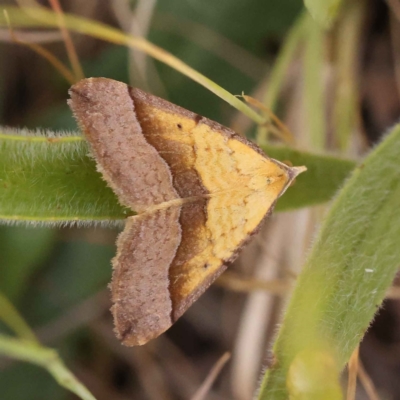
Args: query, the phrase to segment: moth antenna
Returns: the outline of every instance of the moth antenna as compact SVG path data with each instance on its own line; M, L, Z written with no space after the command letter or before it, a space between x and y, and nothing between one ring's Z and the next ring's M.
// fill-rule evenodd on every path
M58 0L49 0L51 6L53 10L57 16L57 20L63 39L67 53L73 72L75 76L75 81L82 80L85 76L74 45L69 32L65 24L64 18L64 14L60 4Z
M11 40L15 43L27 47L31 50L45 59L72 85L77 81L74 75L59 59L46 49L42 46L36 43L32 43L24 41L18 39L13 30L9 16L6 10L3 10L4 15L7 23L10 34Z

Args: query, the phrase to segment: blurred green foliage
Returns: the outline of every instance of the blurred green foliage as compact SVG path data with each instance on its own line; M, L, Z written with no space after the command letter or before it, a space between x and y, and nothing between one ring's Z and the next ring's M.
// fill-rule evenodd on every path
M17 302L26 290L29 284L29 280L35 272L48 257L54 245L56 239L54 230L46 228L42 229L37 229L22 227L12 227L0 226L0 291L8 297L12 302Z
M177 56L233 93L250 92L263 78L274 55L268 46L282 43L283 36L302 7L298 0L253 0L244 2L236 0L206 1L171 0L158 2L154 18L155 22L149 34L149 39ZM1 227L0 232L0 288L9 295L32 327L38 327L64 314L70 307L104 288L110 279L111 271L110 260L114 252L114 246L99 245L82 241L59 241L59 229ZM168 33L162 28L163 14L174 17L178 24L180 18L204 25L246 49L266 66L265 72L259 67L259 79L252 79L216 55L194 44L171 26ZM0 375L1 400L64 399L68 393L58 386L47 373L34 366L16 363L1 369ZM157 69L168 94L169 100L224 124L228 124L234 112L218 98L168 67L157 63ZM54 70L43 85L52 85L48 90L55 91L62 100L45 109L35 109L28 119L22 120L19 125L31 128L43 127L55 130L75 130L76 126L66 102L68 86ZM94 55L81 54L86 76L104 76L128 82L128 50L107 45L102 51ZM76 356L76 342L63 340L62 354L67 364ZM0 104L3 104L6 75L0 73ZM7 50L3 44L0 50L4 55ZM6 117L1 109L0 116Z
M32 137L12 135L8 137L6 128L3 137L0 136L0 178L4 185L0 198L0 218L11 221L27 221L37 225L40 221L61 224L65 221L75 221L78 226L93 222L111 225L119 223L136 210L130 210L120 206L117 197L107 185L96 169L94 160L88 157L88 146L81 136L66 136L55 141L47 141L43 136L36 137L34 142ZM355 162L327 155L317 155L301 151L294 150L287 146L266 145L262 147L268 156L281 161L288 161L297 166L307 165L307 173L301 175L293 186L278 202L277 210L283 211L327 202L339 188L348 174L355 167Z
M321 383L311 378L306 384L298 380L295 373L291 383L287 375L303 352L320 353L320 359L333 359L338 382L339 374L362 339L377 310L381 305L399 267L400 249L398 243L400 232L400 217L398 211L400 192L398 150L400 146L400 125L396 125L384 139L363 161L354 171L334 201L317 236L309 256L299 277L273 349L275 363L268 373L268 378L264 380L260 399L277 400L295 399L343 399L334 386L335 397L321 396ZM322 385L328 387L333 383L321 375ZM308 354L300 361L303 369L305 361L313 357ZM303 394L295 396L296 391ZM292 385L293 392L289 392Z
M323 27L327 28L331 26L334 22L338 14L340 7L344 1L342 0L325 0L323 3L319 0L303 0L310 13L317 22Z

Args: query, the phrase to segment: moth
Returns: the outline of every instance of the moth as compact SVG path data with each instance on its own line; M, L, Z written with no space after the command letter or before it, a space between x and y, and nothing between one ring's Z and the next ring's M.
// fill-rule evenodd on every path
M272 210L276 201L305 167L291 167L268 157L255 145L226 127L155 96L114 80L103 78L90 78L81 81L71 87L69 105L88 141L99 171L118 197L121 204L133 210L138 214L127 218L124 230L117 239L117 253L113 261L113 276L111 286L115 331L118 338L127 346L142 345L166 331L231 263L237 256L239 251Z

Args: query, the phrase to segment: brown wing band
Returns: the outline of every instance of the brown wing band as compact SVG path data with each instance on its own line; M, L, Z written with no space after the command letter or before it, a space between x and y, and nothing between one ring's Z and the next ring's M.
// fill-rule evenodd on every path
M144 210L149 206L177 198L179 197L173 186L170 170L155 148L148 143L143 135L142 128L136 116L135 109L126 84L104 78L91 78L80 81L69 90L71 98L68 102L91 147L99 169L103 177L116 193L120 202L138 212Z
M125 345L131 346L143 344L158 336L171 326L171 320L172 304L169 289L169 271L171 263L181 240L181 231L179 221L180 207L175 207L167 210L163 210L141 216L130 217L124 230L119 237L117 242L118 252L113 261L114 272L111 287L113 304L112 309L116 333Z

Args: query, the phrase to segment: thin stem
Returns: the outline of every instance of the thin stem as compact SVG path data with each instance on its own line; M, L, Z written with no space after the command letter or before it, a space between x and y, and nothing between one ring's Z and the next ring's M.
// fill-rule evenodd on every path
M4 16L6 20L10 34L11 40L17 44L28 47L30 49L34 52L38 54L48 61L71 85L75 83L76 79L69 69L56 57L50 52L43 47L36 43L34 43L23 41L16 36L12 28L9 16L7 10L3 10Z
M38 344L38 341L33 331L24 320L10 301L0 292L0 319L17 335L22 339Z
M119 30L104 24L69 14L63 14L65 25L69 30L89 35L93 37L117 44L123 45L143 51L152 57L166 64L185 75L206 88L218 96L250 118L258 124L262 124L266 122L264 118L229 92L170 53L144 39L125 34ZM58 26L54 12L41 8L27 8L19 9L15 7L4 7L9 13L12 18L15 25L24 26ZM0 13L0 24L4 23L1 18Z
M0 335L0 354L17 359L35 364L44 368L50 373L59 384L74 393L83 400L96 400L95 398L88 390L68 369L55 351L51 349L43 347L38 344L10 338L4 335Z

